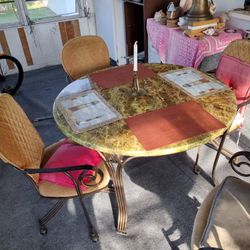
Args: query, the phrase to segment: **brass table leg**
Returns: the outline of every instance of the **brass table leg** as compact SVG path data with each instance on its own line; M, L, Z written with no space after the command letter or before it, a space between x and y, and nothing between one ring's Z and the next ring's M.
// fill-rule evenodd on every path
M127 162L135 158L136 157L132 157L128 158L124 161L122 156L112 155L105 155L101 153L105 163L108 168L109 173L113 181L115 194L116 196L118 210L117 227L117 232L122 234L126 234L127 225L128 213L126 200L124 190L123 184L122 173L123 168Z

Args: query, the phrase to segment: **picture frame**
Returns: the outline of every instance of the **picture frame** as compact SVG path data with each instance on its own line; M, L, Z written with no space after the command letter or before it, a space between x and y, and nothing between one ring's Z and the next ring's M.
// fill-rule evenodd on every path
M109 124L118 120L122 119L121 114L112 107L97 91L93 90L89 90L73 94L67 96L59 97L55 104L58 108L71 128L76 134L80 133L100 127Z

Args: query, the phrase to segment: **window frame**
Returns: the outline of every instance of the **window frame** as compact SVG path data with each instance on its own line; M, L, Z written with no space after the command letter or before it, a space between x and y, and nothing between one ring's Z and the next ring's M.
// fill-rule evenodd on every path
M75 0L76 2L77 9L78 13L74 15L66 16L59 16L43 18L32 20L29 16L29 15L25 0L12 0L15 2L17 10L18 16L18 21L14 23L12 23L0 24L0 29L7 28L22 26L25 26L37 24L46 23L59 21L70 20L78 18L84 17L84 4L86 4L86 0Z
M18 18L17 22L9 23L0 24L0 28L6 28L19 26L24 24L24 21L22 15L21 17L22 10L20 8L19 1L17 0L13 0L14 4L15 3L17 10Z

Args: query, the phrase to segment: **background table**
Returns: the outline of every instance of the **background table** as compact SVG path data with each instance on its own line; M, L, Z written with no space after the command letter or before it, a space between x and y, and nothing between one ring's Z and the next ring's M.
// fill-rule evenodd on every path
M122 169L127 161L134 157L149 156L157 156L175 153L188 150L189 149L206 143L214 139L223 133L224 129L219 130L203 134L174 143L163 147L148 151L144 149L137 139L127 126L124 120L117 121L111 124L78 134L74 134L62 115L58 110L55 104L53 112L56 123L63 133L77 143L101 152L104 159L111 173L118 202L118 220L117 231L126 233L127 219L127 207L123 188L122 175ZM192 98L180 90L165 82L161 77L157 75L139 82L145 89L148 95L134 98L127 94L131 87L131 83L107 89L101 89L93 84L100 94L125 118L150 111L165 108L171 105L187 102L193 100ZM196 100L204 109L228 127L231 123L236 113L237 106L235 97L232 91L228 89L209 96L204 96ZM163 72L170 70L178 69L179 66L159 64L144 64L156 73ZM72 83L61 92L70 93L70 88L73 87L79 91L80 89L75 86L76 83ZM123 162L123 156L132 156ZM117 165L111 163L115 161Z
M175 28L170 28L165 25L163 25L151 18L152 19L147 19L147 30L150 41L153 47L156 51L160 58L163 63L170 63L178 65L187 66L198 68L204 58L222 52L230 42L238 39L242 39L242 33L240 30L236 33L227 33L222 31L219 36L204 36L204 38L200 40L194 38L190 38L183 34L183 31L179 27Z

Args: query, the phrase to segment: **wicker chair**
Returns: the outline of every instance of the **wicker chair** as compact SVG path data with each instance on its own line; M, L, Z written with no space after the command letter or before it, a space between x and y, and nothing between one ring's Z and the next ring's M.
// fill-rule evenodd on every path
M45 148L44 143L22 109L9 94L0 94L0 159L14 167L27 176L29 180L31 180L41 197L58 199L58 201L54 207L44 216L39 221L41 234L46 234L47 230L46 225L49 221L62 207L68 198L78 197L84 212L88 226L90 238L94 241L98 241L98 235L90 220L82 198L87 195L102 191L112 191L110 184L112 184L108 170L102 159L99 166L82 165L80 166L63 166L59 168L43 168L59 147L63 144L62 140L52 145ZM44 173L51 175L52 174L64 173L72 182L72 185L76 188L62 186L48 181L40 181L39 176ZM72 177L72 172L81 170L78 180L76 180ZM90 178L88 183L83 183L82 180L87 176ZM84 184L85 189L84 191L79 187ZM90 177L89 170L92 173Z
M67 42L64 46L62 52L62 64L65 71L67 73L71 80L75 80L85 75L97 70L106 68L110 66L109 52L108 48L103 39L97 36L80 36L82 37L77 37Z
M220 138L219 138L206 145L216 150L217 150L216 156L213 164L212 171L212 179L214 185L215 183L215 175L216 167L221 153L229 159L233 155L230 151L223 147L226 137L230 133L237 130L239 131L238 140L239 142L240 134L240 129L242 128L245 115L245 111L246 107L250 102L250 40L237 40L232 42L231 42L229 46L225 49L221 57L216 73L216 78L225 83L232 89L233 89L235 94L238 106L238 111L236 116L231 125L224 133ZM236 74L240 71L236 69L239 64L242 65L248 69L248 80L241 82L237 82ZM224 67L223 60L235 63L236 67L232 71L228 72L230 70L226 67ZM194 166L194 172L198 174L200 171L200 166L198 165L199 155L199 149ZM231 76L229 77L229 73Z
M68 41L64 46L62 52L62 64L65 71L67 75L65 80L69 83L97 70L103 69L112 66L117 66L116 62L109 58L109 53L108 48L104 41L100 36L83 36L77 37ZM34 118L33 122L39 122L44 120L53 119L53 116L46 116L42 117Z
M195 219L192 236L191 249L195 250L200 249L206 250L219 249L231 250L242 249L250 249L249 233L250 231L250 221L249 217L250 211L250 183L244 181L235 177L229 176L224 179L221 184L213 188L201 205ZM250 152L245 151L241 151L233 155L234 156L229 161L233 170L243 177L250 177L249 170L245 169L250 167Z

